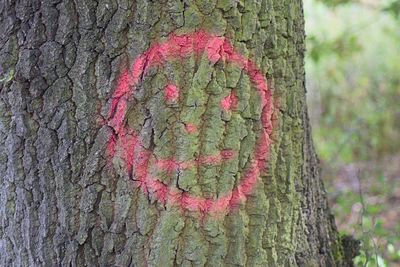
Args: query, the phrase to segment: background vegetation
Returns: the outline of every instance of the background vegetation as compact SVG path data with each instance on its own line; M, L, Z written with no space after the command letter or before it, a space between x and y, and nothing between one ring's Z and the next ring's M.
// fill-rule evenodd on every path
M309 106L313 128L314 139L321 162L323 175L340 232L344 234L352 234L362 241L361 248L361 255L355 259L356 266L400 266L400 102L400 1L356 0L305 0L307 47L306 71Z

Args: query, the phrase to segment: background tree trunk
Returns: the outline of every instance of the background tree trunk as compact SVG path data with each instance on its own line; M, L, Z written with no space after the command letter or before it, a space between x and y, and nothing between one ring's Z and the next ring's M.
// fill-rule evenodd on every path
M19 1L8 0L0 2L0 174L0 266L290 266L346 266L343 249L328 208L311 139L305 100L304 69L304 27L302 3L296 0L256 0L252 1L220 0L173 1L127 0L74 0ZM166 205L146 194L135 183L121 160L116 157L111 163L106 147L114 131L107 123L112 97L121 69L126 68L152 44L163 40L172 33L180 34L189 33L200 29L229 38L234 48L254 62L263 72L273 93L274 105L274 129L271 137L273 141L267 166L254 190L240 206L217 218L189 211L183 211L173 205ZM161 92L159 86L174 74L180 82L181 89L199 75L199 61L193 58L181 66L171 64L171 70L164 76L154 69L144 80L142 87L146 89L143 97L139 95L128 113L128 124L139 129L142 138L162 154L183 137L168 130L179 121L172 119L177 113L155 112L161 102L151 104L147 97ZM218 183L218 173L205 182L184 173L172 179L181 190L197 191L213 196L226 185ZM212 99L208 86L201 93L206 103L194 103L205 108L199 118L216 133L224 122L230 127L236 117L226 114L226 118L214 117ZM233 131L233 143L243 150L254 138L254 112L246 117L243 112L237 116L244 118ZM214 68L215 77L227 77L222 83L229 89L250 87L245 75L222 65ZM238 90L240 100L245 99L248 107L257 106L257 101L251 98L252 93ZM164 126L170 139L154 137ZM231 183L240 178L234 173L230 173ZM200 146L213 143L198 138ZM183 92L183 97L188 101L190 93ZM199 170L200 174L207 178L206 170ZM223 87L218 96L227 91Z

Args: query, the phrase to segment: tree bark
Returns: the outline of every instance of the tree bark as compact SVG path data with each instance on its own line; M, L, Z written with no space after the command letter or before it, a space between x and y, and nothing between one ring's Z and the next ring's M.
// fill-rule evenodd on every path
M341 242L328 207L311 138L305 99L304 66L304 25L302 3L296 0L257 0L251 1L219 0L173 1L127 0L78 0L19 1L8 0L0 2L0 184L0 266L351 266L351 259L345 259ZM267 134L271 144L264 157L267 166L258 170L257 181L248 192L236 195L241 200L215 214L207 208L192 208L178 203L141 184L138 163L127 162L138 156L129 156L131 148L114 124L115 114L110 114L121 96L115 93L124 71L131 71L133 62L149 52L152 46L170 41L172 37L192 36L202 31L211 36L208 40L228 40L235 51L251 62L267 82L273 106L269 119L274 127ZM261 122L263 111L253 78L244 65L234 66L220 58L207 58L202 50L151 66L126 88L133 92L123 100L127 106L121 123L134 131L142 148L152 153L145 171L157 175L160 182L177 191L177 198L190 195L213 201L238 186L254 158L258 137L264 130ZM181 164L202 155L211 156L195 166L185 167ZM232 149L236 156L230 159L212 157L224 149ZM159 164L161 159L178 164L169 170ZM113 140L117 143L110 149Z

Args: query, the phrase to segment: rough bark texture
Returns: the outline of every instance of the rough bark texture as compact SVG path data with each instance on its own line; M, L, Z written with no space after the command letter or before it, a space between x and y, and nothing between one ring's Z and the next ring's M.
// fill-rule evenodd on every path
M305 100L304 69L304 26L302 4L300 0L198 0L194 1L106 0L49 0L43 1L21 0L5 0L0 3L0 256L0 266L345 266L343 249L328 208L311 139ZM179 209L172 205L166 205L143 193L123 166L123 162L115 157L111 165L106 152L107 142L114 131L106 123L115 84L121 69L128 66L153 43L165 39L170 33L187 33L200 29L229 38L236 49L255 62L263 72L273 93L275 105L273 141L267 167L251 195L237 209L217 218ZM128 115L128 124L137 129L159 155L186 155L190 149L202 152L221 148L221 144L234 147L241 154L237 160L209 168L199 167L196 173L180 173L165 180L186 191L211 197L234 186L251 153L259 122L256 97L252 93L248 78L239 70L220 63L202 74L201 60L193 58L183 63L170 63L165 70L153 69L142 82L143 93L136 96ZM181 88L192 88L183 92L184 103L178 111L169 106L162 111L159 107L164 105L160 93L165 82L174 78ZM217 100L226 95L234 89L243 103L238 112L221 113ZM175 140L186 140L179 130L185 120L200 123L201 132L187 148ZM187 86L195 79L201 82L195 88Z

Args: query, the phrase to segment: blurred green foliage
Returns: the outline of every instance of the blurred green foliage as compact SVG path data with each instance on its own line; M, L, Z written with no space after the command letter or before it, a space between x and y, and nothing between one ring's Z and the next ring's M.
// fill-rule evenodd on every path
M351 0L320 0L320 2L321 2L328 6L333 7L340 5L344 5L343 4L354 2Z
M399 186L400 163L390 179L384 174L386 169L394 168L386 163L386 159L400 153L400 0L304 0L307 40L306 75L309 107L314 139L331 199L334 203L333 208L341 230L347 234L353 234L362 241L362 252L355 260L356 266L400 266L400 210L396 213L393 207L400 206ZM346 168L356 166L371 166L375 171L362 171L352 177L346 177ZM346 181L350 183L365 184L367 190L362 193L352 186L342 187ZM388 218L395 221L390 223L395 228L387 229ZM398 214L395 219L392 214Z
M400 0L399 0L391 3L384 8L383 11L391 13L394 17L399 18L400 12Z
M333 12L322 3L327 1L313 1L309 0L307 5L312 5L316 8L309 7L306 11L308 17L315 15L313 25L308 27L307 47L308 52L306 70L308 83L307 87L310 91L311 103L317 112L312 111L311 115L315 126L314 135L322 160L341 160L348 162L381 158L386 155L396 153L400 147L399 133L400 129L400 41L399 22L379 8L364 7L360 4L338 6L336 1L329 1L336 4ZM363 14L359 18L356 14Z
M350 33L343 33L342 35L337 37L330 40L322 40L315 36L309 36L308 39L309 49L308 54L312 60L316 63L327 54L334 53L337 57L341 59L345 59L349 57L357 51L361 50L361 46L358 42L357 36L353 35Z

